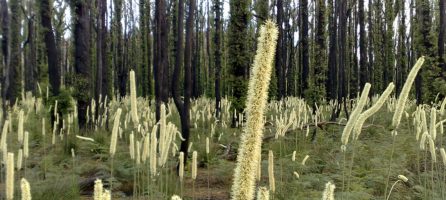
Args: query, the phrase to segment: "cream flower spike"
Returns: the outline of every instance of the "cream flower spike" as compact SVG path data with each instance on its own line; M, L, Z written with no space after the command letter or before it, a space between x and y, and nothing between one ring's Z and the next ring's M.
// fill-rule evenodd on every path
M409 94L410 91L413 83L415 79L425 60L424 56L423 56L418 59L418 60L414 66L411 70L405 82L398 98L394 115L392 121L392 125L395 130L399 125Z
M237 165L235 169L234 178L232 189L231 199L236 200L241 200L254 199L255 189L255 182L259 159L260 158L264 124L263 119L268 97L269 82L270 82L278 34L278 30L276 24L269 19L260 29L260 35L258 39L258 47L252 68L252 74L249 81L248 92L246 104L246 114L247 118L243 133L241 136L241 141L237 159Z

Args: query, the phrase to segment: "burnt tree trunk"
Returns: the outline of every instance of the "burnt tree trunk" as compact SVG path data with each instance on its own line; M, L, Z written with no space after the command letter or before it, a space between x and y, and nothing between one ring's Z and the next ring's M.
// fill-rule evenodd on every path
M25 66L24 64L25 70L25 91L30 91L35 94L36 84L36 65L37 67L36 58L36 46L35 41L36 37L35 30L35 17L32 13L32 2L28 2L28 9L27 13L30 13L31 15L27 17L28 34L27 39L25 42L26 47L25 48Z
M103 75L103 63L102 55L103 57L102 45L103 41L102 34L102 30L103 26L101 25L105 22L102 19L103 6L102 5L106 1L102 0L99 0L95 3L97 3L97 7L98 11L96 18L96 28L97 32L96 47L97 66L96 71L96 78L95 93L95 97L96 101L99 101L99 99L102 94L103 87L102 83Z
M359 33L359 42L360 60L359 65L360 75L359 80L360 78L359 84L360 82L360 90L362 90L362 88L365 84L365 83L369 82L369 76L368 78L369 73L367 65L367 46L365 26L365 19L364 4L364 0L359 0L358 9L359 9L358 13L359 17L359 24L360 28Z
M10 48L10 59L6 76L8 80L6 87L6 99L10 101L10 105L13 105L19 96L22 90L21 85L21 43L20 45L21 40L21 36L20 32L21 28L21 13L20 8L21 4L19 0L9 0L11 13L10 34L11 40L9 44Z
M329 37L329 46L328 69L328 75L326 87L327 89L327 96L328 98L333 100L337 98L337 88L336 86L338 82L337 79L337 30L336 32L337 26L337 17L334 0L329 0L329 1L328 5L330 10L329 21L329 28L330 32Z
M3 56L2 66L3 68L0 73L1 73L1 82L2 86L1 90L2 94L1 94L3 101L6 99L6 86L10 83L6 82L8 81L6 74L7 76L7 71L9 68L9 22L10 22L8 9L8 5L6 0L0 0L1 25L2 33L1 44L2 58ZM5 102L3 102L3 106L5 106Z
M90 72L91 74L90 65L90 56L89 52L90 44L89 16L88 7L84 0L74 0L74 11L75 15L74 30L75 60L75 71L76 75L75 86L76 91L75 96L78 102L78 123L80 129L86 128L86 118L87 108L89 104L90 98Z
M309 30L308 13L308 0L301 0L301 4L300 6L301 10L302 30L302 36L301 40L302 48L302 92L304 92L308 89L309 83L309 54L310 48L309 50L308 34Z
M221 59L222 53L221 51L222 47L221 40L222 26L221 19L222 9L220 0L216 0L214 1L215 21L215 25L214 46L215 44L214 52L215 78L215 84L216 112L216 116L220 118L221 108L221 93L220 89L221 75Z
M51 15L52 8L49 0L42 0L41 3L40 13L41 19L44 35L44 41L45 43L48 62L48 66L49 80L51 86L51 90L53 95L58 95L60 87L60 71L58 54L56 43L52 25L52 13Z
M124 61L124 56L125 56L123 48L122 27L121 21L122 17L122 8L123 4L122 0L116 0L114 1L115 5L115 9L116 31L117 53L116 62L117 82L117 86L120 96L122 97L126 96L126 86L128 73Z
M174 98L175 104L178 109L180 116L182 135L185 140L181 142L180 151L184 153L185 158L187 158L190 134L190 114L189 110L190 104L190 100L192 93L192 78L191 73L192 55L193 33L194 14L195 6L195 0L189 0L189 10L186 25L186 33L185 50L183 51L182 43L183 39L183 0L179 0L178 13L178 23L177 54L173 78L172 79L172 91ZM177 92L179 85L179 73L180 69L181 55L184 51L184 99L182 102L179 95ZM184 163L186 163L188 159L184 159Z
M101 25L100 31L101 43L100 49L97 50L102 52L101 53L101 57L102 61L101 60L102 68L102 79L100 84L102 84L101 93L104 99L106 95L107 96L111 95L109 73L110 73L109 66L108 47L107 42L108 42L107 33L106 14L107 10L107 1L105 0L100 0L101 2L100 13Z
M162 102L167 102L167 94L165 86L167 86L166 81L167 83L168 61L168 31L166 7L166 0L155 0L155 18L154 51L154 60L153 60L155 87L156 114L157 122L160 118L160 107Z
M276 4L277 8L277 22L279 30L278 37L278 41L276 49L276 56L275 60L276 74L277 79L278 95L278 99L280 99L284 98L285 94L285 82L284 69L284 65L282 57L283 52L282 52L284 44L283 43L284 34L283 25L284 10L283 5L283 0L277 0Z
M443 71L443 72L446 71L445 52L445 46L446 26L446 0L439 0L440 23L439 31L438 44L439 63L440 67Z

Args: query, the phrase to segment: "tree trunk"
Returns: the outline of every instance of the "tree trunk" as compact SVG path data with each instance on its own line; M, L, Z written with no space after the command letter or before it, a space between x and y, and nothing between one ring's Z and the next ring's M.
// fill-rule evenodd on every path
M33 13L34 6L34 2L29 1L27 5L27 9L26 13L27 17L27 28L28 34L27 39L25 42L25 66L24 64L25 70L25 91L30 91L34 94L35 93L36 85L36 65L37 67L36 58L36 44L35 39L36 41L35 26L35 17Z
M302 36L301 40L302 48L302 91L305 92L308 88L309 84L308 79L309 81L309 54L310 48L309 50L308 35L309 30L308 13L308 0L301 0L301 4L300 6L301 10L302 30Z
M97 51L101 51L102 65L102 80L100 84L102 84L101 93L104 99L106 95L107 96L111 97L110 82L110 74L109 57L108 52L109 54L108 47L110 45L106 44L109 42L107 36L108 36L107 31L107 26L106 22L107 16L107 1L105 0L100 0L101 2L100 14L101 22L100 34L101 36L101 46L99 50Z
M348 18L347 5L347 1L340 1L337 6L338 6L339 23L338 32L338 43L339 53L338 58L339 56L338 78L339 76L338 85L338 102L339 104L343 103L344 109L346 113L347 119L348 117L346 106L346 89L345 72L346 60L347 56L346 54L347 40L346 42L347 36L347 22ZM338 108L336 116L339 116L340 112L340 108L339 110Z
M55 37L53 32L52 21L52 17L51 10L52 12L52 7L49 0L42 0L41 3L41 7L40 12L42 25L44 33L44 39L46 48L48 63L49 83L50 81L51 89L53 95L58 95L60 87L60 78L59 55L56 44Z
M446 71L445 52L445 47L446 27L446 0L439 0L439 1L440 23L438 41L438 49L439 63L440 67L443 71L444 72Z
M282 57L283 52L282 52L284 44L283 43L284 34L283 25L283 19L284 15L283 6L283 0L277 0L276 4L277 8L277 22L279 30L276 51L276 56L275 60L276 72L278 91L278 99L281 99L285 97L285 82L283 74L284 74L284 65Z
M121 24L122 16L122 10L123 4L122 0L114 0L115 10L115 25L117 47L116 51L117 51L116 59L116 63L117 81L117 88L119 92L119 95L122 97L126 96L126 92L127 76L128 75L127 68L125 64L125 54L123 48L122 27L122 22ZM123 32L126 33L126 31Z
M372 16L373 10L372 5L373 7L372 0L369 0L368 3L368 47L368 66L367 66L369 74L368 77L369 82L373 85L375 84L374 81L373 59L374 61L373 54L373 29ZM370 93L371 94L373 94L373 89L372 89Z
M79 128L86 128L86 118L87 108L89 104L90 100L90 94L91 90L90 85L90 75L91 71L90 66L90 55L89 51L90 45L90 37L88 8L84 0L74 0L74 11L75 15L74 30L75 56L75 74L76 72L75 89L76 89L75 96L78 102L78 120Z
M9 69L7 73L8 79L9 79L6 92L6 99L8 99L11 105L13 105L22 92L21 81L21 68L22 64L21 59L21 33L20 35L21 27L21 13L20 7L22 2L18 0L10 0L11 19L10 30L11 35L10 52L10 58Z
M214 52L215 78L215 84L216 112L216 116L220 118L221 108L221 93L220 89L221 75L221 66L222 46L221 41L222 25L221 21L222 9L220 0L214 0L215 22L214 48Z
M368 78L369 73L367 63L367 44L365 28L365 19L364 4L364 0L359 0L358 5L359 24L360 28L359 33L359 41L360 61L359 66L360 72L360 78L359 76L360 82L360 92L364 86L368 81L369 83L369 76Z
M3 102L3 106L5 106L6 94L7 85L9 85L7 76L9 67L9 36L10 36L9 31L9 18L8 5L6 0L0 0L0 8L2 32L1 44L2 58L3 56L2 65L3 69L0 71L1 75L1 94Z
M169 44L168 35L168 31L166 7L166 0L155 0L155 34L154 56L154 68L155 90L156 112L156 120L159 121L160 117L160 107L162 102L167 102L167 93L165 87L169 84L166 84L168 75L166 74L168 71L168 48Z
M329 28L330 32L329 37L329 54L328 66L329 68L328 73L327 86L326 84L328 98L333 100L337 98L337 84L339 83L337 80L337 30L337 13L335 8L336 8L334 0L329 0L329 3L328 3L330 11Z
M103 38L102 31L103 25L101 24L105 23L102 19L102 13L106 11L101 10L105 7L102 4L106 1L102 0L99 0L95 3L97 3L97 7L98 11L96 18L96 28L97 32L96 47L96 56L97 62L96 73L95 98L99 103L99 99L103 92L103 83L102 85L103 77L103 61L102 56L106 56L101 53L103 53L102 48Z
M184 84L184 99L183 112L181 113L182 123L182 134L185 139L181 144L180 151L186 152L184 157L187 157L187 149L189 145L189 141L190 135L189 137L190 118L189 114L190 100L192 90L191 85L192 87L191 80L191 57L193 37L193 32L194 10L196 6L195 0L189 0L189 10L187 22L185 52L185 57L184 64L185 70L184 75L185 73Z
M184 15L184 4L183 0L179 0L177 8L178 8L177 23L177 29L176 34L177 32L176 43L176 49L175 47L176 52L175 65L173 74L172 78L171 87L174 102L181 116L183 105L180 98L180 94L178 93L180 76L180 70L183 59L183 45Z

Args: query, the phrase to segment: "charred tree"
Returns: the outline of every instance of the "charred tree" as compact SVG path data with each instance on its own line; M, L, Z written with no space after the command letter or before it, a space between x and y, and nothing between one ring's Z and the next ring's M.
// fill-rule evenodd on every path
M162 102L167 102L168 94L166 87L164 87L168 85L167 82L169 62L168 57L168 48L169 44L168 35L168 26L166 6L166 0L155 0L155 20L154 43L153 51L154 53L153 66L155 85L156 116L157 122L160 118L160 108Z
M192 76L191 71L192 57L192 53L193 35L195 4L195 0L189 0L188 8L189 8L186 24L186 36L185 47L184 52L182 47L183 35L183 0L179 0L178 13L178 20L177 51L177 55L174 72L172 80L172 91L174 99L175 104L180 114L181 128L182 135L185 140L181 142L180 151L184 153L186 158L187 158L190 134L190 99L192 95ZM184 100L181 100L178 93L179 85L180 64L182 57L180 54L184 53ZM185 164L188 159L184 159Z
M220 0L214 0L215 23L214 46L214 54L215 76L215 86L216 112L216 116L219 117L220 116L221 108L221 93L220 89L221 85L221 68L222 46L221 38L222 30L222 23L221 19L222 15L222 4Z
M51 87L50 87L53 95L58 95L60 87L60 76L59 55L57 47L53 30L52 21L52 7L49 0L42 0L40 6L40 13L41 21L43 29L44 39L46 50L47 57L48 61L48 70L49 80Z
M89 23L90 21L89 16L88 5L82 0L73 0L73 6L75 15L74 20L74 30L75 60L75 95L74 95L77 100L78 104L78 120L79 128L86 128L86 118L87 108L89 104L91 98L90 77L91 72L90 65L90 54L89 50L90 46L90 36Z

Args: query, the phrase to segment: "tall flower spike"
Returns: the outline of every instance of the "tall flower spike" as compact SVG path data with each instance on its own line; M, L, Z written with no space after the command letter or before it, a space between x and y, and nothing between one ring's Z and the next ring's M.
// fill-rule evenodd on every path
M432 137L432 138L435 142L437 133L436 128L436 114L437 112L435 107L432 107L431 110L430 117L430 121L429 132Z
M334 200L334 195L335 185L333 183L329 182L328 182L325 187L325 190L324 191L322 200Z
M365 111L361 114L359 116L353 130L354 135L353 136L354 139L357 140L361 132L362 127L365 121L379 110L387 99L393 90L394 88L394 84L392 83L390 83L386 89L380 97L372 107Z
M113 158L116 151L116 147L118 134L120 119L121 113L122 112L121 108L118 108L117 112L116 112L113 126L111 138L110 149L110 154Z
M274 167L274 156L273 151L269 150L268 165L268 169L269 181L270 189L272 193L275 193L275 184Z
M184 173L184 154L185 153L181 152L179 154L179 175L181 183L183 181Z
M129 140L130 142L129 147L130 157L133 161L135 158L135 150L134 152L135 148L134 136L133 131L130 135L130 139Z
M414 66L411 70L405 82L398 98L394 115L392 121L392 125L394 129L398 128L399 124L400 123L404 108L407 101L410 90L415 79L425 60L424 56L423 56L418 59L418 60Z
M24 133L23 149L23 156L25 159L29 157L29 133L30 132L26 131Z
M343 131L341 138L343 145L347 145L351 132L357 121L358 117L361 113L366 103L370 89L371 85L370 83L366 83L362 92L359 100L354 110L352 111L348 121Z
M171 200L182 200L180 199L182 198L177 195L173 195L171 198Z
M269 200L269 190L265 187L259 187L257 194L256 200Z
M12 200L14 197L14 154L12 153L8 153L7 155L6 174L6 199L8 200Z
M94 200L102 200L103 198L103 185L101 179L96 179L94 186Z
M234 178L231 195L233 200L239 200L254 199L255 187L255 179L261 150L264 122L263 123L264 112L268 97L268 90L270 81L278 34L277 26L272 21L268 20L260 29L260 36L258 40L258 47L252 69L252 74L249 83L246 105L246 119L245 130L241 137L241 142L237 158L237 165L235 169Z
M440 152L444 166L446 166L446 153L444 148L440 148Z
M24 122L24 111L22 110L19 111L18 124L18 140L21 144L23 142L24 128L23 126Z
M197 176L197 151L194 151L192 157L192 179L195 180Z
M24 178L22 178L21 181L21 192L22 198L20 199L25 200L30 200L32 199L31 195L31 191L29 182Z
M4 147L5 145L6 147L7 140L7 136L9 124L9 120L5 120L4 125L3 123L2 134L0 140L0 151L3 151Z
M139 124L138 114L137 107L137 103L136 84L135 73L132 69L130 72L130 89L131 107L131 114L132 120L135 126L138 124Z
M434 141L432 136L428 135L429 143L429 149L431 156L433 164L434 162L435 164L437 160L436 158L436 154Z

